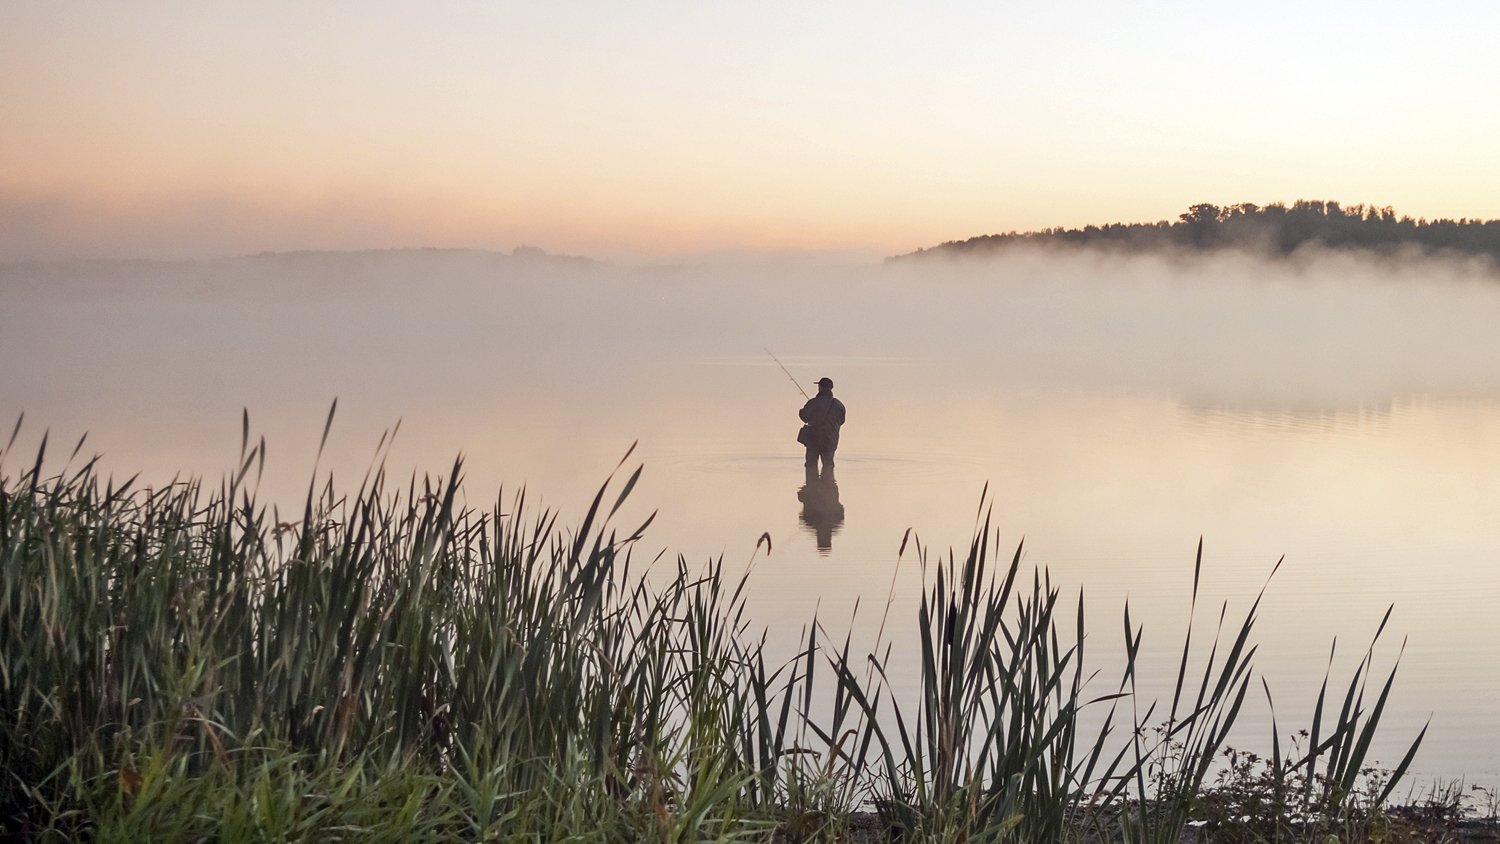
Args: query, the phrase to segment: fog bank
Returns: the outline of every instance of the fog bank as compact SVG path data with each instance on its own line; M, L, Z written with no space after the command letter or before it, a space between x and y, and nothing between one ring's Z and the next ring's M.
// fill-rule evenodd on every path
M1386 259L1348 252L1314 252L1279 261L1231 252L1190 255L1122 255L1084 250L1013 249L986 260L892 265L799 266L795 262L634 267L520 251L513 255L470 250L281 253L197 262L114 262L12 263L0 265L0 300L5 302L4 352L27 365L11 375L8 404L67 386L67 393L137 389L158 378L164 390L176 389L172 374L249 388L276 372L276 395L302 391L326 397L377 381L421 402L513 381L627 386L663 360L768 365L763 348L789 359L898 362L938 366L948 388L1038 391L1096 390L1162 396L1192 407L1315 413L1378 409L1409 400L1493 400L1500 397L1500 283L1483 263L1425 258ZM169 349L219 349L217 358L173 360Z

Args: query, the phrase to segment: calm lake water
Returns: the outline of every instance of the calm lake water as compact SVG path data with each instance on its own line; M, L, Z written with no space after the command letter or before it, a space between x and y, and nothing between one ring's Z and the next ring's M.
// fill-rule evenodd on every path
M985 486L1002 546L1025 544L1025 566L1045 568L1067 597L1085 589L1092 664L1116 677L1123 603L1144 627L1148 681L1162 689L1183 637L1197 541L1205 543L1199 621L1211 626L1221 601L1242 616L1274 568L1254 636L1283 730L1305 726L1335 638L1334 677L1346 681L1389 605L1395 609L1373 656L1379 682L1406 646L1375 756L1391 764L1430 716L1432 725L1415 767L1418 778L1500 779L1500 369L1500 278L1473 264L1420 260L1380 262L1330 254L1271 264L1241 255L1182 260L1016 252L987 263L818 267L788 263L630 268L467 251L277 255L193 264L0 265L0 419L27 418L7 471L18 471L47 428L60 461L82 433L110 471L162 483L177 475L222 476L238 453L242 407L270 446L262 497L296 506L306 488L329 402L339 409L321 468L356 486L383 432L402 422L387 465L392 474L446 474L462 452L469 504L484 506L521 485L574 520L633 441L646 471L618 521L630 525L658 511L641 550L744 566L767 531L774 550L754 557L750 610L781 648L817 613L831 632L847 629L857 600L856 643L871 640L888 595L895 596L887 635L907 644L921 578L910 549L898 566L897 551L907 527L932 551L967 547ZM833 489L805 487L795 414L803 398L764 350L775 352L805 388L827 375L849 409ZM1255 692L1232 744L1269 747L1269 710Z

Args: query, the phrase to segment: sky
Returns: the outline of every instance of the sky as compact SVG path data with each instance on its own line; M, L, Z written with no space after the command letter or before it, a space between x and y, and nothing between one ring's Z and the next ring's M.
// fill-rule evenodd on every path
M1493 60L1500 5L1480 2L1023 3L541 2L188 2L61 3L9 0L0 5L0 260L118 257L178 258L304 249L537 246L549 251L625 260L712 253L805 252L876 258L975 234L1174 217L1190 204L1326 199L1391 206L1411 216L1500 218L1500 64Z

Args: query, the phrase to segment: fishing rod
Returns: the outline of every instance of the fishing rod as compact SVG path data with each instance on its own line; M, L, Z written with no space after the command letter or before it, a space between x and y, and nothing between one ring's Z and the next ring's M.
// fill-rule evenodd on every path
M765 350L769 356L773 359L806 399L810 401L811 399L799 383L773 353L772 354L767 347Z

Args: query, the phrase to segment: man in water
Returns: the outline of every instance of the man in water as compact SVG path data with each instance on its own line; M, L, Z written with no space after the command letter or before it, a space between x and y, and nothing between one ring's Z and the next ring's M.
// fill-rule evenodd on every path
M805 424L798 438L806 447L806 468L816 470L820 456L824 472L829 472L834 464L834 453L838 445L840 428L845 420L845 406L832 395L833 381L825 376L817 382L818 394L807 401L798 414Z

